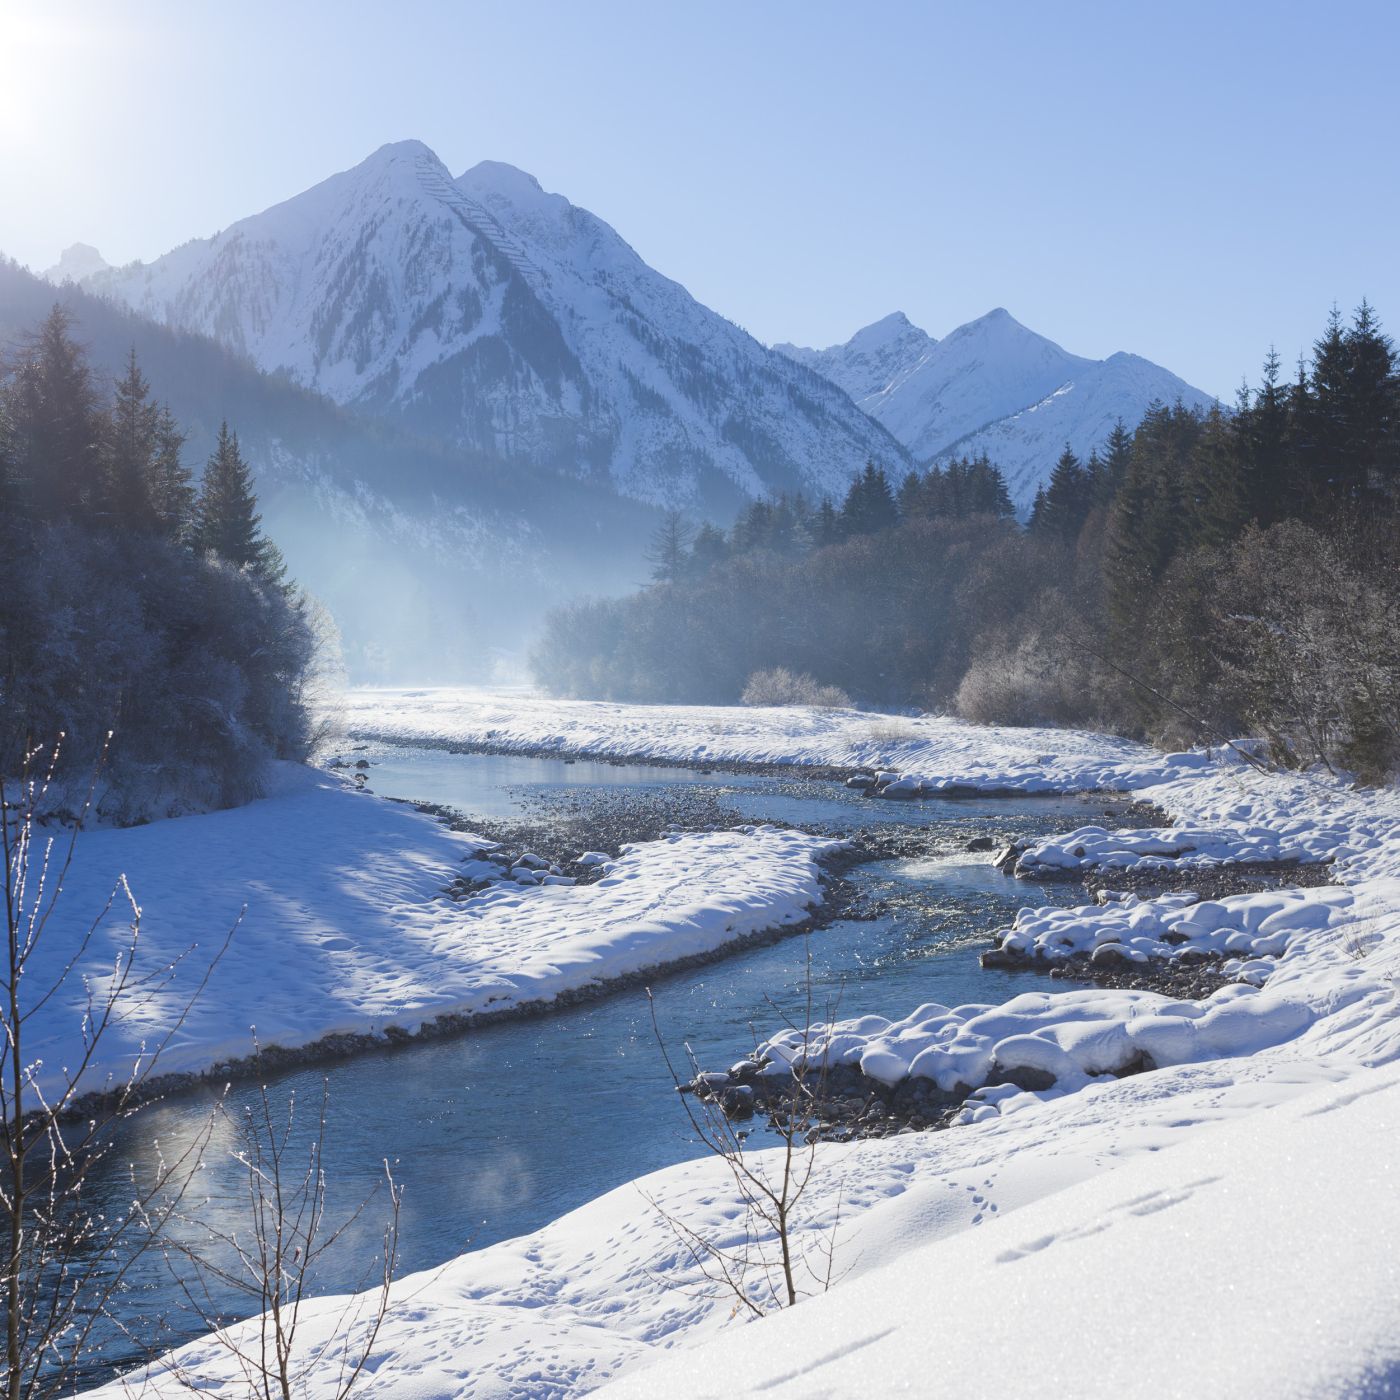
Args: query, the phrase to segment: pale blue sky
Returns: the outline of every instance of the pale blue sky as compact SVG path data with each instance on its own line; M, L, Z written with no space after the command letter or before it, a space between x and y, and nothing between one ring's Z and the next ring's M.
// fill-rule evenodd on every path
M650 263L762 339L825 345L896 308L937 336L998 304L1076 353L1140 352L1227 397L1272 340L1288 362L1313 338L1334 299L1347 309L1365 295L1400 330L1399 212L1393 79L1400 40L1400 5L1372 3L978 3L617 2L385 3L0 0L0 250L41 269L70 241L94 242L112 261L151 257L295 193L392 139L420 137L456 172L486 157L512 162L612 223Z

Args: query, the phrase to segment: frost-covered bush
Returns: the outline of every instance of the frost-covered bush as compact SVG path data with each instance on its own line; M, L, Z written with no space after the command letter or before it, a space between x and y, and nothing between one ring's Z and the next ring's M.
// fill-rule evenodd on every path
M754 672L747 681L742 697L743 704L753 706L807 706L825 708L845 708L851 705L850 697L839 687L821 684L810 675L795 673L785 668L779 667Z
M1268 736L1276 758L1303 763L1320 762L1353 770L1370 779L1382 779L1400 759L1400 581L1391 540L1376 541L1359 531L1350 539L1330 538L1301 522L1285 522L1264 530L1250 530L1222 560L1213 597L1218 658L1224 686L1231 692L1246 724Z
M976 723L1012 725L1068 725L1089 722L1104 728L1116 728L1112 686L1100 662L1089 649L1093 630L1086 618L1059 592L1047 592L1038 599L1018 626L995 630L982 638L956 692L953 705L960 716Z
M15 772L26 740L50 741L61 731L65 736L65 771L76 776L96 760L109 730L113 734L99 801L100 815L123 824L175 811L234 805L258 794L262 764L269 757L301 758L311 739L311 719L304 684L316 651L304 604L293 594L258 579L252 572L154 538L133 539L68 524L34 529L16 544L17 564L0 598L0 763Z

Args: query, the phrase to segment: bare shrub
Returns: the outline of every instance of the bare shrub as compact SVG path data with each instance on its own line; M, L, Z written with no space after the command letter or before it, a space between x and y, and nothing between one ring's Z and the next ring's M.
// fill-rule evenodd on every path
M1346 767L1373 781L1382 780L1400 757L1400 579L1388 549L1371 552L1364 537L1339 541L1295 521L1248 531L1221 563L1212 597L1216 660L1225 686L1246 723L1268 737L1273 758L1282 762Z
M310 1141L300 1153L293 1144L296 1116L295 1094L289 1097L285 1113L275 1112L266 1086L231 1124L235 1158L243 1169L246 1205L241 1224L226 1230L196 1216L179 1216L188 1232L164 1232L161 1243L178 1288L217 1343L234 1361L253 1400L294 1400L314 1374L319 1395L344 1400L362 1379L387 1312L397 1262L401 1195L386 1160L383 1167L388 1206L382 1248L341 1308L315 1306L309 1292L319 1264L362 1216L376 1193L372 1192L336 1226L327 1221L328 1189L323 1166L329 1090L324 1080L320 1109ZM152 1366L152 1374L167 1368L179 1386L201 1394L207 1387L207 1379L184 1368L177 1354ZM249 1305L256 1315L246 1322L230 1322L219 1299L231 1296ZM321 1382L333 1376L329 1390Z
M822 708L848 708L852 704L850 697L839 687L821 684L813 676L797 673L781 667L753 672L749 678L742 695L743 704L751 706L804 706Z
M1059 641L1037 632L1017 638L996 638L980 648L959 685L954 703L960 716L975 723L1020 726L1069 724L1084 721L1086 699L1092 692L1085 662Z
M841 1220L841 1186L829 1226L820 1223L809 1200L816 1177L820 1107L827 1086L824 1068L815 1078L807 1075L807 1037L813 1024L811 948L807 948L805 982L806 997L800 1053L792 1059L780 1106L773 1110L768 1123L780 1140L776 1148L750 1150L743 1118L729 1092L711 1094L698 1091L705 1079L689 1045L684 1046L691 1078L682 1080L662 1036L650 988L647 992L654 1035L697 1141L725 1164L745 1214L740 1233L733 1241L697 1229L651 1197L645 1197L672 1233L695 1273L682 1287L692 1287L701 1296L733 1299L732 1316L742 1311L756 1317L830 1289L835 1279L836 1242Z

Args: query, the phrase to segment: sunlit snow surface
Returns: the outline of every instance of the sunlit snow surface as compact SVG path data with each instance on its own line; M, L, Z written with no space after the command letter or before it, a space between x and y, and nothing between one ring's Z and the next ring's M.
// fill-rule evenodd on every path
M984 1395L1388 1395L1400 1390L1400 1332L1393 1245L1400 1216L1391 1162L1400 1113L1395 976L1400 975L1400 805L1394 792L1354 793L1333 779L1271 776L1193 755L1162 759L1134 746L1072 733L978 730L950 722L775 711L659 710L424 693L358 694L346 706L350 723L382 734L673 757L880 763L923 778L974 783L1023 771L1068 787L1118 772L1183 823L1335 837L1340 891L1314 891L1270 907L1215 902L1251 936L1287 935L1265 987L1231 986L1202 1004L1181 1004L1183 1020L1249 1022L1155 1071L1122 1079L1066 1076L1069 1092L990 1094L961 1128L819 1148L819 1208L802 1229L824 1229L841 1206L839 1261L850 1270L829 1296L749 1327L730 1319L731 1299L695 1297L681 1249L646 1197L713 1240L739 1241L743 1217L724 1167L704 1159L619 1189L537 1231L403 1281L376 1349L373 1395L532 1397L582 1394L619 1375L617 1393L631 1396L953 1394ZM1036 1014L1018 1023L1013 1001L1000 1036L1073 1058L1087 1042L1037 993ZM1134 994L1077 990L1064 1007L1100 1006L1106 1040L1163 1013ZM241 1395L241 1378L218 1347L205 1340L183 1350L183 1366L211 1394ZM1112 905L1077 911L1084 937L1123 912ZM307 1378L306 1395L334 1394L334 1368ZM184 1393L167 1371L156 1370L153 1394Z

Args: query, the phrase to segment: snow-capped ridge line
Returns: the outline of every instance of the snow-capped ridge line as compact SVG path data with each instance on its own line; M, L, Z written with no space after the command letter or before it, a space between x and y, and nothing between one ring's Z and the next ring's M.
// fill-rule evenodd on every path
M194 240L149 264L94 271L83 283L163 324L208 335L257 364L356 410L402 421L415 431L500 457L568 471L645 502L726 512L746 497L801 489L812 495L840 494L868 458L898 472L909 464L904 448L835 386L766 347L648 266L609 225L504 162L481 161L455 179L428 146L410 139L384 145L359 164L205 239Z
M847 342L818 351L784 344L774 347L844 387L862 409L886 425L922 466L985 451L1005 474L1014 505L1024 514L1066 443L1083 459L1103 441L1119 418L1132 431L1155 402L1176 402L1203 409L1216 401L1149 360L1121 350L1100 361L1076 355L1022 324L1005 307L997 307L935 340L896 313L857 331ZM880 346L879 374L872 374L871 344ZM910 331L894 334L899 316Z

